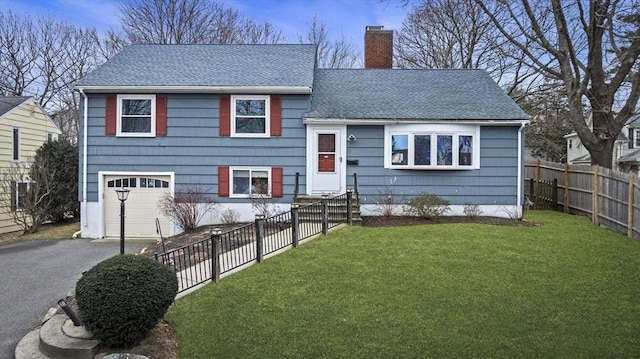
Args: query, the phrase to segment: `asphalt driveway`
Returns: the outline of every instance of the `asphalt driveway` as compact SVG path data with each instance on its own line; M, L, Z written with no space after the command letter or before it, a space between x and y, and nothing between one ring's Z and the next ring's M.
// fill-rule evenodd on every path
M119 253L119 241L103 242L77 239L75 240L45 240L17 243L0 247L0 358L13 358L16 345L22 337L38 325L50 307L57 307L57 301L71 292L82 273L101 261ZM150 242L138 241L127 241L125 247L127 253L138 253Z

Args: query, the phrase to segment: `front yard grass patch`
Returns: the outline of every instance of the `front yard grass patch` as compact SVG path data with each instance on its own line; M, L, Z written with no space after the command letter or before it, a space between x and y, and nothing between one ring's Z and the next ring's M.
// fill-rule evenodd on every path
M0 246L6 245L23 241L38 240L65 239L71 239L74 233L80 229L80 223L75 221L67 223L60 223L46 224L41 227L38 232L19 235L20 234L12 235L7 234L7 239L0 240Z
M499 226L475 224L452 224L375 228L351 227L338 230L210 285L177 301L166 317L176 331L181 358L237 357L242 358L389 358L412 357L453 358L477 357L500 358L619 358L640 357L640 243L619 234L593 226L587 218L550 212L527 212L527 221L541 222L541 226Z

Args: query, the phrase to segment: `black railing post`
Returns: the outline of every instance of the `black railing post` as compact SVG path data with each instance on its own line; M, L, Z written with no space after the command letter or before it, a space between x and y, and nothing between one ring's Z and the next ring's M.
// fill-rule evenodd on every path
M259 263L263 261L264 254L264 250L263 246L264 242L264 231L265 215L259 214L255 216L256 244L256 259Z
M328 215L329 217L328 208L328 195L324 194L326 195L322 195L321 203L322 205L322 234L325 235L328 233Z
M218 248L221 235L222 231L218 228L214 228L211 235L212 247L212 252L210 257L211 261L211 274L212 278L211 278L213 282L218 282L220 278L220 265L218 252Z
M297 248L299 243L299 226L298 228L299 220L299 211L298 213L299 206L296 202L291 205L291 224L292 244L294 248Z
M359 204L359 195L358 180L357 173L354 172L354 192L356 200Z
M347 209L346 207L347 215L347 223L348 225L352 225L353 217L352 209L353 201L353 189L348 189L346 194L347 198Z
M299 172L297 172L296 171L295 176L294 195L293 202L297 202L298 197L299 193Z

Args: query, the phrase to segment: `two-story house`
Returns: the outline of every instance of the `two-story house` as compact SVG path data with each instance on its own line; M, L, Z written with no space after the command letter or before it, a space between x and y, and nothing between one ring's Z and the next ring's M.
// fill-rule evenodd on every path
M627 122L618 135L615 142L612 155L613 159L613 169L623 172L632 172L637 175L640 174L640 113L631 117ZM587 149L582 145L581 141L576 132L573 132L564 136L567 148L567 162L570 164L580 164L591 165L591 158ZM590 116L587 120L590 128L592 128Z
M37 149L46 141L57 140L60 131L43 109L32 97L16 96L14 97L0 97L0 174L0 181L9 181L9 186L0 186L0 191L10 187L10 193L0 193L3 202L0 206L0 234L16 231L20 229L13 220L12 212L22 210L22 198L27 190L30 182L28 178L6 178L5 174L12 165L28 164L29 160L34 156Z
M300 194L314 195L343 193L357 181L360 205L364 215L374 213L381 192L393 192L399 204L425 191L449 199L453 214L462 214L465 203L477 204L487 216L521 216L524 127L530 119L483 70L410 70L392 69L393 32L370 26L365 33L365 69L319 69L315 67L316 46L312 45L131 45L75 84L81 94L80 187L82 237L117 237L119 233L119 204L114 190L123 186L131 190L127 203L127 237L155 236L155 218L159 218L164 233L174 234L177 230L158 209L157 202L163 193L177 193L187 186L198 185L218 204L218 213L226 209L238 210L244 220L253 220L252 195L268 196L282 211L290 208L297 185ZM215 216L206 221L216 222Z

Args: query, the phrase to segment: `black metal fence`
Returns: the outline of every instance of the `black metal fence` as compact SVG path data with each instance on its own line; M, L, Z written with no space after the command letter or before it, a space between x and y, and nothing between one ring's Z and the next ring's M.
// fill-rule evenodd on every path
M320 233L326 234L329 229L343 223L352 224L353 191L331 198L324 196L321 201L302 206L292 204L291 210L266 218L258 214L254 222L225 232L215 228L209 238L155 256L156 260L161 261L176 272L179 282L179 292L183 292L209 280L218 281L221 275L238 269L246 265L263 261L265 256L274 255L279 251L298 246L299 242Z

